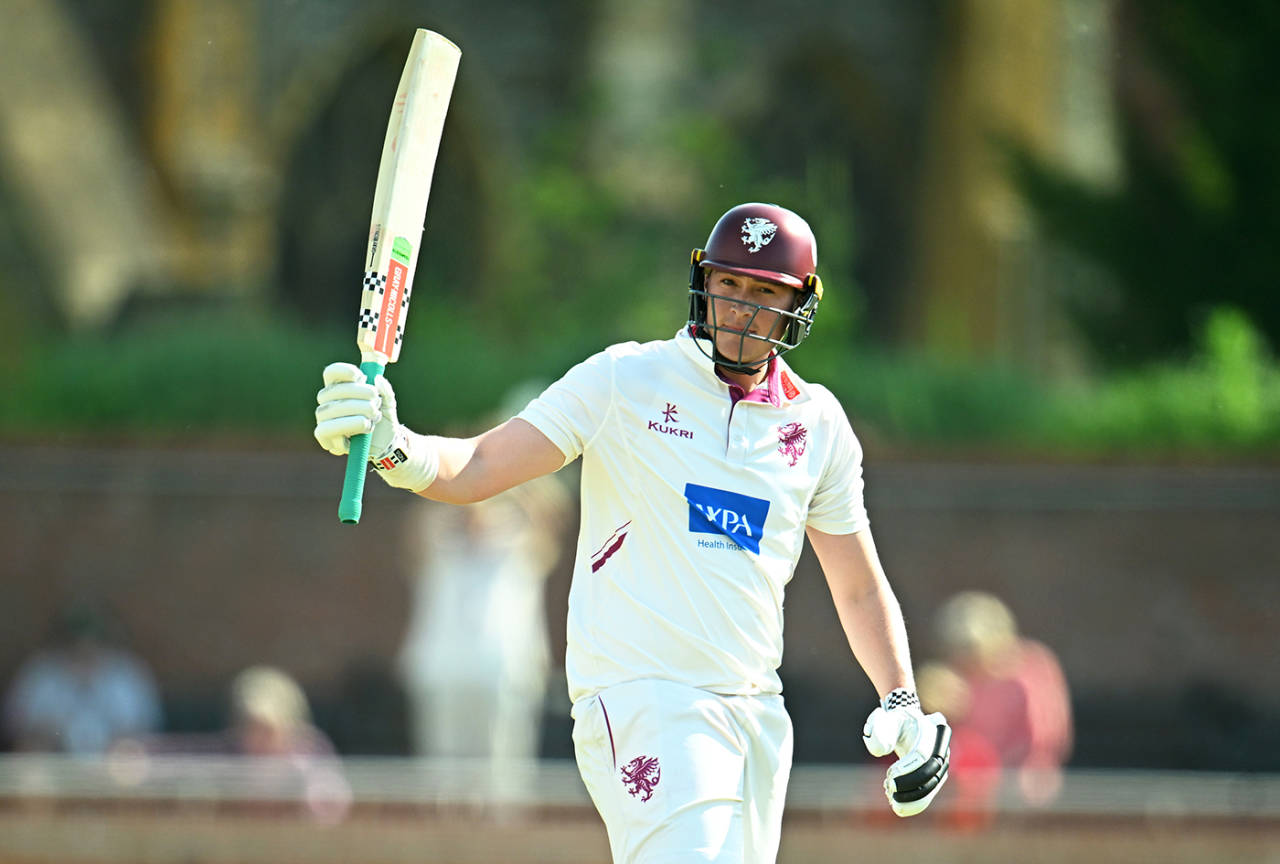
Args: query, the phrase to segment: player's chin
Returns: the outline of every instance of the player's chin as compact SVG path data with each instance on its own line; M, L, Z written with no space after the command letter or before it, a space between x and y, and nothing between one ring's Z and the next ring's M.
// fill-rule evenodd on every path
M716 338L716 346L722 356L744 363L754 363L765 359L769 354L772 348L771 344L762 338L748 332L722 327L717 329Z

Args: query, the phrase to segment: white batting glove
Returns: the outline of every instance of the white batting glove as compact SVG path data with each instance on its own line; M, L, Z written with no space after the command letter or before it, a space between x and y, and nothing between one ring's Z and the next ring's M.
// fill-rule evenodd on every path
M324 388L317 393L315 437L323 448L334 455L346 455L350 448L350 437L370 433L370 461L383 479L391 486L419 493L434 481L438 470L438 452L434 439L414 433L398 422L394 390L385 377L379 374L371 384L365 375L355 364L338 362L328 365L323 372Z
M385 404L383 394L375 384L368 383L365 375L355 364L339 362L326 366L323 372L324 388L317 393L316 426L313 435L324 449L335 455L345 455L349 452L350 438L360 434L372 434L370 454L380 454L391 443L397 423L394 396L388 383L384 389L392 398Z
M871 755L881 757L893 752L900 757L887 771L884 788L892 810L900 817L916 815L926 809L947 780L949 768L951 730L942 713L923 714L916 694L900 687L887 695L880 706L873 710L866 721L863 732L864 743Z

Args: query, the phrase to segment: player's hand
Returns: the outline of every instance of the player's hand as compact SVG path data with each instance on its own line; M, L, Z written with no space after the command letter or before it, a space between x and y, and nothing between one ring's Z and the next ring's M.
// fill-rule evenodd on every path
M862 731L864 743L871 755L879 757L894 753L900 757L887 771L884 788L891 807L897 815L903 817L915 815L925 810L948 779L951 729L941 713L923 715L916 694L898 688L885 697L882 705L871 712Z
M372 461L387 451L394 437L398 423L394 393L388 381L380 374L372 384L356 365L341 362L328 365L323 372L324 388L317 393L315 437L324 449L335 455L346 455L349 451L350 437L371 432L370 457Z

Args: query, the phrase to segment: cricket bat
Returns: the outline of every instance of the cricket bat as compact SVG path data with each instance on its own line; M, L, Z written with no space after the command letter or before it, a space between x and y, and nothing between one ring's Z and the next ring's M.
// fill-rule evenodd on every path
M370 382L398 359L435 164L461 53L454 43L437 33L418 28L402 73L386 132L375 191L356 340L361 356L361 368ZM360 520L371 435L364 434L352 437L339 509L341 522L353 524Z

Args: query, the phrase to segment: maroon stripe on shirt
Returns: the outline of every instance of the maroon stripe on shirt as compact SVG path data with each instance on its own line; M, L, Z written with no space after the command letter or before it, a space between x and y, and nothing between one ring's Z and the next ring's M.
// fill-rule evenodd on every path
M607 561L620 547L628 536L624 534L617 538L615 542L596 560L592 564L591 569L593 573L599 570Z
M606 542L592 557L599 556L606 546L610 545L614 537L625 530L630 524L630 520L617 528Z
M616 771L616 751L610 723L607 711L605 707L602 699L598 694L597 699L603 713L610 742L611 752L611 758L613 763L613 767Z

